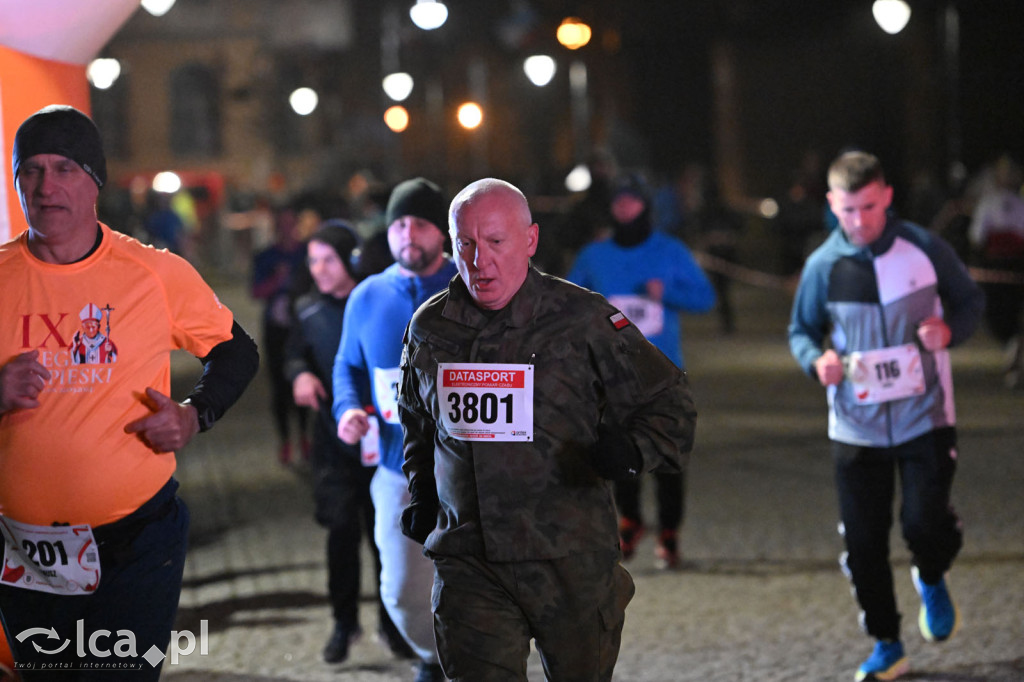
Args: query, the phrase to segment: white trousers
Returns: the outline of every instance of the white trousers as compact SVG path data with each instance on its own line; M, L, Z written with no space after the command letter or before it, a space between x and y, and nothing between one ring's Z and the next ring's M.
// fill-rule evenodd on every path
M411 500L407 481L403 473L378 467L371 481L370 490L375 510L374 539L379 551L381 564L380 595L384 605L396 627L421 660L434 664L438 663L434 634L431 595L434 578L434 563L423 555L423 547L402 534L400 525L401 513Z

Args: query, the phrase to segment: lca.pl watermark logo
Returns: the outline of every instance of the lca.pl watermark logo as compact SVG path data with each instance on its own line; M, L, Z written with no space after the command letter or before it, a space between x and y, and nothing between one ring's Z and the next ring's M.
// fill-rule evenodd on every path
M55 628L34 627L24 630L16 635L15 639L20 643L30 642L35 652L41 656L60 656L60 662L49 662L37 656L33 662L16 663L16 669L52 669L58 667L62 669L139 669L144 666L139 659L156 668L167 658L172 665L179 663L179 657L189 655L196 651L197 637L189 630L172 630L169 645L169 656L153 645L142 655L138 655L135 634L129 630L117 630L115 634L105 629L97 630L86 636L83 619L78 619L74 639L62 639ZM208 655L208 620L200 620L200 631L198 639L199 655ZM68 649L73 646L78 661L71 660Z

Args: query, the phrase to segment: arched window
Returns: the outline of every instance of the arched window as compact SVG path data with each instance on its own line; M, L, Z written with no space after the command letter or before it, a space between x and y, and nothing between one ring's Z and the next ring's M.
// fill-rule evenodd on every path
M101 133L105 154L108 159L127 159L130 154L130 123L128 114L129 75L122 73L118 79L107 89L90 88L91 116Z
M221 147L220 118L220 89L219 78L212 68L204 64L190 63L175 69L170 78L171 103L170 147L174 154L184 156L214 156L220 153Z

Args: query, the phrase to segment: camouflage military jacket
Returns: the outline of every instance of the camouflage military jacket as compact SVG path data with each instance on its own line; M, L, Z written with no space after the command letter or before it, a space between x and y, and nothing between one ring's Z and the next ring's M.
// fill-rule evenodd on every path
M685 375L599 295L531 268L524 284L505 308L490 315L476 306L460 277L424 304L411 319L403 355L399 410L405 433L404 466L412 491L436 487L440 504L438 524L425 543L427 549L438 554L474 554L492 561L541 560L617 547L617 521L610 483L597 477L591 466L599 421L625 428L643 456L645 470L681 471L692 446L696 414ZM509 442L454 438L440 411L452 407L438 400L438 363L513 363L533 366L533 433L530 441Z

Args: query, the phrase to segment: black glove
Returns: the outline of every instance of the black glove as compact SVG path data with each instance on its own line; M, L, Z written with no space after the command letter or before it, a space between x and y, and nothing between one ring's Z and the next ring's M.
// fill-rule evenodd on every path
M638 478L643 471L643 458L637 447L629 437L624 429L609 427L603 424L598 424L598 439L592 450L591 461L594 471L601 477L608 480L629 480Z
M403 511L401 517L401 532L407 537L422 545L437 525L437 517L439 509L439 502L435 491L431 494L423 495L413 491L410 503Z

